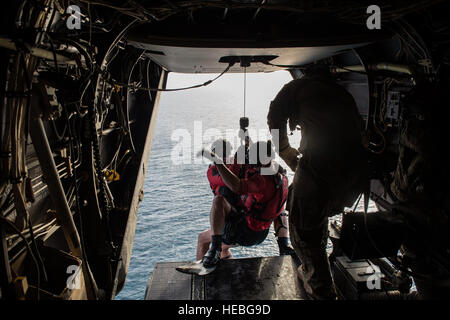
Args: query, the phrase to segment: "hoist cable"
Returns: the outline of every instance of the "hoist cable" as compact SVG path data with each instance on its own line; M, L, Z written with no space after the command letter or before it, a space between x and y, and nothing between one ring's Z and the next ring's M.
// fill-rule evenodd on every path
M243 114L244 118L246 114L246 67L244 67L244 87L243 85L244 92L243 101L244 115Z

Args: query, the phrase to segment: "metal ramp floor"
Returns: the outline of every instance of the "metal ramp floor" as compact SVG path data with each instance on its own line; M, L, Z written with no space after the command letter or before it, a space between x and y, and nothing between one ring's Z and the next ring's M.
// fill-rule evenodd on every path
M202 276L186 274L176 271L175 268L187 262L163 262L157 263L148 281L144 300L301 300L305 297L302 286L298 282L296 274L297 264L291 256L274 256L272 257L264 257L222 260L214 272L206 276Z

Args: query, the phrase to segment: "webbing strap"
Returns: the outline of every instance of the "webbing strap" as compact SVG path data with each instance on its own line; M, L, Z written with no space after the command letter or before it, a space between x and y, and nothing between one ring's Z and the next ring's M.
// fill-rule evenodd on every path
M254 203L252 206L252 210L249 212L247 212L247 214L251 214L254 219L261 221L268 222L272 222L277 218L278 218L281 212L281 209L286 201L286 197L284 200L283 197L283 180L282 176L278 173L274 178L274 179L279 178L278 181L275 181L276 187L279 191L280 192L280 196L277 208L277 215L274 217L270 219L265 219L259 216L265 211L267 204L277 195L276 191L273 196L270 200L263 204L262 208L258 209L257 211L253 210Z

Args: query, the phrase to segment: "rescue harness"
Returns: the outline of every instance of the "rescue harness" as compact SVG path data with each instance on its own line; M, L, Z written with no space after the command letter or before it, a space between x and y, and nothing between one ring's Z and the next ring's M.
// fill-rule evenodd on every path
M230 191L226 193L227 189L214 165L209 167L207 175L212 191L214 195L222 195L232 202L243 215L248 216L255 220L267 223L271 223L280 216L283 207L287 199L288 187L287 177L280 173L273 175L273 180L276 189L273 196L267 201L263 203L258 201L252 196L247 194L239 196ZM260 168L253 168L246 165L242 165L239 170L239 172L235 172L240 179L249 179L254 175L260 173ZM278 200L276 204L273 202L278 195Z
M274 194L271 199L263 203L257 201L253 196L251 200L251 204L247 205L248 195L241 196L245 214L250 215L253 219L264 222L273 222L281 214L282 210L287 198L288 183L286 177L279 173L277 173L271 177L273 177L276 189ZM241 172L244 171L244 177L249 178L255 174L260 172L260 168L251 168L246 170L245 166L241 167ZM267 208L279 194L277 204L274 211L272 206L272 208Z

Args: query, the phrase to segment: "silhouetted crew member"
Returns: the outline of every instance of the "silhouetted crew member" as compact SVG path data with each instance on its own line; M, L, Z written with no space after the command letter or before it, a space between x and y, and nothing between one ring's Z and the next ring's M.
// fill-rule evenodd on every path
M289 209L289 225L291 242L302 263L298 270L298 275L310 297L314 299L335 299L336 295L329 265L326 249L328 233L328 217L342 211L345 206L351 207L360 191L361 175L365 167L364 153L362 145L363 120L360 116L354 99L344 88L335 82L325 66L312 68L306 71L304 77L292 81L286 84L271 103L268 118L269 129L279 129L279 144L274 141L276 149L280 156L295 173L292 190L287 208ZM287 121L292 132L299 125L301 130L301 142L298 150L290 146L287 135Z

